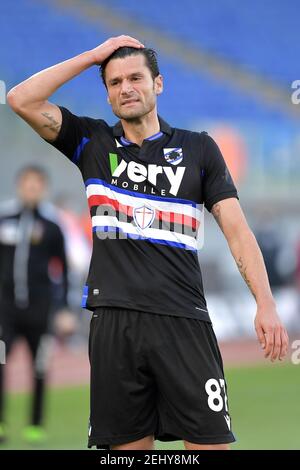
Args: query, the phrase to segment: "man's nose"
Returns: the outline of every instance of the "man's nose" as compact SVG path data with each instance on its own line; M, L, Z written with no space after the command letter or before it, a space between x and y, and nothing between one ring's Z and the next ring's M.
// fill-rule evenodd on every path
M130 93L132 91L132 87L130 81L126 80L123 80L121 86L121 93L124 94Z

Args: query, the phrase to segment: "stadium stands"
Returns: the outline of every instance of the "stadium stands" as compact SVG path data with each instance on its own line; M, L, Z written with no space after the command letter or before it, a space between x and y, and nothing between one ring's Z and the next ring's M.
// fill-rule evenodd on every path
M108 5L117 16L134 16L141 25L153 27L172 37L185 41L187 45L201 48L244 69L264 76L289 88L291 81L298 77L293 77L292 45L296 43L299 35L294 10L297 0L291 0L286 3L254 0L246 9L242 3L232 0L213 0L205 3L188 0L184 2L152 2L150 6L144 2L109 0L100 3ZM95 46L111 35L116 35L116 31L110 31L102 20L97 26L84 17L76 16L72 9L60 8L59 3L19 0L17 16L12 2L4 2L1 7L0 25L2 40L0 44L1 61L0 72L9 79L8 88L41 69ZM174 57L168 57L160 54L161 71L165 77L167 93L160 98L160 112L168 120L175 119L178 126L187 126L198 120L240 120L245 121L258 120L287 123L290 119L284 112L266 105L254 97L219 79L205 74L196 73ZM109 107L101 101L106 96L95 69L92 69L68 84L56 94L55 99L72 107L75 112L100 115L106 119L113 119ZM14 15L15 28L11 28L11 15ZM252 41L255 36L255 48Z
M150 5L144 2L138 2L134 0L106 0L106 3L123 14L135 16L146 25L152 25L170 35L181 38L187 42L203 48L259 74L267 76L286 85L295 79L295 69L294 65L295 51L294 47L299 40L299 30L296 12L299 7L297 0L288 0L287 2L267 0L263 2L259 0L254 0L246 4L237 0L212 0L208 2L189 0L182 2L176 2L169 0L160 3L154 2Z

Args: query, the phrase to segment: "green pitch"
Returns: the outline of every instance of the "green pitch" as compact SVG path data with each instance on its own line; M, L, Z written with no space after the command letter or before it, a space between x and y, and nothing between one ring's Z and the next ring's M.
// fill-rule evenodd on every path
M281 364L277 365L235 369L228 369L226 373L229 390L229 404L234 431L238 442L232 445L232 449L300 449L299 419L300 415L300 366ZM77 387L73 388L49 390L48 394L47 409L47 427L48 437L47 444L37 448L44 449L86 449L87 424L89 392L88 387ZM6 444L1 444L0 449L32 449L22 441L22 430L27 418L28 406L28 396L24 394L11 394L8 399L8 427L9 439ZM156 449L183 449L183 444L179 441L171 443L163 443L156 441Z

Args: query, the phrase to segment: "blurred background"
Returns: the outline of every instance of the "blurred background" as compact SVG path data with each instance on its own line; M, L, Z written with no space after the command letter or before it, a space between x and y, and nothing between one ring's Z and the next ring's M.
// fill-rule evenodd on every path
M164 77L165 89L158 102L159 114L174 127L208 131L219 145L238 189L241 205L262 250L279 313L288 329L292 344L300 335L300 106L296 102L294 81L300 78L297 64L300 37L299 22L299 2L295 0L272 0L259 1L217 0L153 1L149 4L135 0L19 0L15 2L2 0L0 10L0 75L2 93L36 72L94 47L113 35L130 34L157 51L161 73ZM199 255L208 307L222 351L226 368L233 427L238 442L231 447L238 449L279 448L300 448L299 418L300 367L292 359L293 348L284 364L274 365L266 362L256 340L253 326L255 302L241 277L224 238L212 216L206 211L204 245ZM26 163L44 166L50 177L49 201L59 210L65 235L70 279L69 303L76 316L78 326L76 332L63 341L57 337L51 352L46 426L48 438L39 448L86 448L89 368L87 356L87 343L90 313L80 308L82 290L91 255L91 237L86 199L80 173L64 156L48 145L3 103L0 107L1 172L0 201L5 202L15 197L15 175ZM20 431L26 420L26 405L30 390L30 371L25 344L19 341L5 366L9 393L7 433L9 437L0 448L18 449L31 447L22 441ZM76 114L103 118L112 125L116 120L109 107L97 67L93 67L61 88L52 98L52 102L65 106ZM157 443L157 449L183 448L181 442Z

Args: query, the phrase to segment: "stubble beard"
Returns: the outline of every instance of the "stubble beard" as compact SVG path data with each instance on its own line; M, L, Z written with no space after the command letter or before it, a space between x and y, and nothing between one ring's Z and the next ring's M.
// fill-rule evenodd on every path
M113 110L114 113L118 118L131 123L139 123L143 117L151 112L155 108L156 102L154 98L148 105L144 105L142 109L136 110L130 110L123 112L119 109L120 110Z

